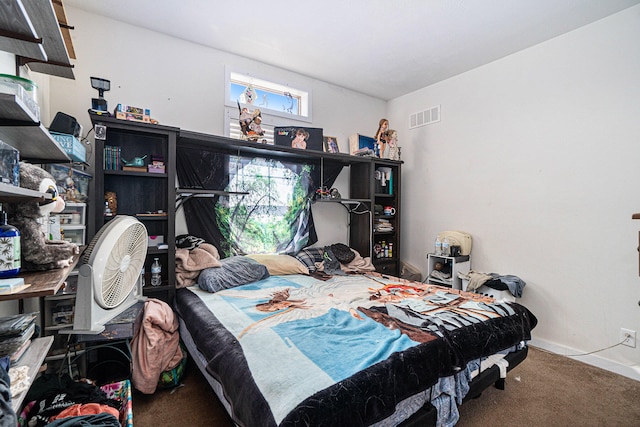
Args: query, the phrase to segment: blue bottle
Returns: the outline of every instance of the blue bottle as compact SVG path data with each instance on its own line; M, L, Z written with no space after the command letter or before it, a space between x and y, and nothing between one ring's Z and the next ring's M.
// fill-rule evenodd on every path
M19 230L14 226L7 224L7 216L6 212L2 211L0 213L0 278L7 278L16 276L20 272L21 264L21 257L20 234Z

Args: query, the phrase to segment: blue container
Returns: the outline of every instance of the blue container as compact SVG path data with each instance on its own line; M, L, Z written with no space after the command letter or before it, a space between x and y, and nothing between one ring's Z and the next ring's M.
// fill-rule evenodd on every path
M0 213L0 278L7 278L16 276L20 272L21 264L21 257L20 234L19 230L14 226L7 224L7 215L4 211Z

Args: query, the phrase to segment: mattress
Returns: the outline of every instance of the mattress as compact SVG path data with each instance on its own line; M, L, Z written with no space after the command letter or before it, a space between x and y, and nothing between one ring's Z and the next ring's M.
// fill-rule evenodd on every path
M536 322L534 315L517 303L498 303L481 296L420 283L402 284L374 276L336 276L324 282L307 276L272 276L264 280L215 293L204 292L195 287L177 290L175 305L181 324L181 334L194 344L185 341L192 355L196 354L216 392L236 423L240 425L399 425L398 411L405 418L434 400L434 394L448 378L457 391L451 393L460 403L469 388L471 377L470 362L517 346L530 338L530 331Z

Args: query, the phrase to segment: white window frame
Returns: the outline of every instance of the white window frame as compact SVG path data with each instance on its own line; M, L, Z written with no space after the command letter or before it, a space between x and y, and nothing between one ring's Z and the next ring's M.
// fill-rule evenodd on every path
M284 118L291 120L310 123L312 122L312 94L311 89L297 85L301 87L292 87L288 84L284 84L239 70L233 69L229 66L225 66L225 76L224 105L228 107L233 107L237 110L237 101L230 99L230 91L231 81L240 81L244 83L267 88L282 92L288 92L294 95L299 99L300 107L300 114L293 114L274 109L266 108L253 104L248 104L240 103L241 107L246 107L251 110L259 107L264 121L265 116L272 116Z

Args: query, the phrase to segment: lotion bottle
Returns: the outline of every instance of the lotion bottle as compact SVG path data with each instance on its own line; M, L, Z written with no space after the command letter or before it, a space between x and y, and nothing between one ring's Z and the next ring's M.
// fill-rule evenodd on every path
M5 278L14 277L20 272L21 264L21 257L20 234L19 230L15 227L7 223L7 216L6 212L0 210L0 278Z

